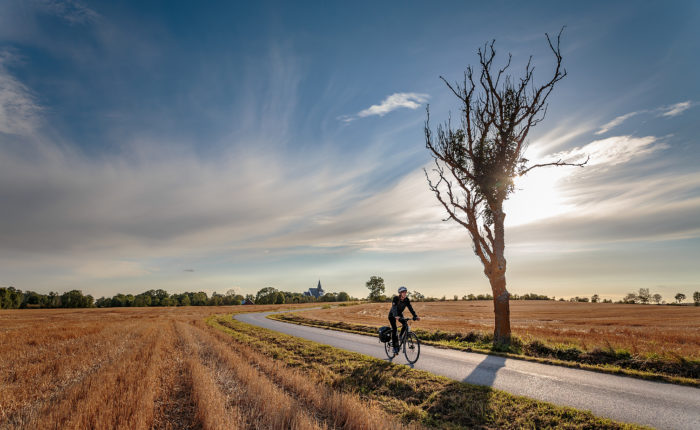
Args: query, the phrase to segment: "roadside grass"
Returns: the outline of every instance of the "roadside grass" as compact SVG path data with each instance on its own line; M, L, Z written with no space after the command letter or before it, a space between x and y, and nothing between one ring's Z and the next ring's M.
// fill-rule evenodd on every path
M700 387L700 360L691 360L675 354L671 359L652 354L633 354L624 349L604 348L595 348L590 351L584 351L573 345L561 343L553 344L534 339L527 342L514 336L511 346L505 349L494 347L491 334L475 331L464 334L438 330L430 331L418 329L412 329L423 343L435 346L533 361L610 373L626 375L643 379L656 380L683 385ZM376 336L378 327L345 322L334 322L307 318L295 313L270 314L268 318L291 323L368 335Z
M236 321L229 315L212 315L206 320L207 324L227 335L236 350L251 350L275 360L281 371L286 370L300 372L320 389L347 395L359 395L362 400L372 405L377 405L385 412L406 424L450 429L467 428L490 428L509 429L522 428L611 429L644 428L639 426L620 423L596 417L590 413L509 394L492 388L457 382L419 370L282 334Z

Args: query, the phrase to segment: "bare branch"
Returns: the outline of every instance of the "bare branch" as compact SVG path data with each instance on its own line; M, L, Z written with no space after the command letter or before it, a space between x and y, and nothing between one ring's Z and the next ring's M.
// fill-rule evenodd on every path
M535 168L551 166L566 166L583 167L587 164L590 159L590 155L584 162L580 163L564 163L561 159L555 162L539 164L534 165L527 168L519 172L518 176L522 176Z
M464 102L466 102L466 100L459 91L460 89L458 84L455 84L456 89L442 76L438 77L441 79L452 92L455 96Z

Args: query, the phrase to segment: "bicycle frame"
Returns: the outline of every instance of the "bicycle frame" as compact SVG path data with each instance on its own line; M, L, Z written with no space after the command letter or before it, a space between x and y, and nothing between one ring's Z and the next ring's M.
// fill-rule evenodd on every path
M399 320L403 325L405 321L406 330L403 331L403 334L400 333L398 337L399 341L399 349L403 348L405 351L405 344L409 334L410 330L410 326L409 321L411 320L405 319L404 318L402 322L400 318Z

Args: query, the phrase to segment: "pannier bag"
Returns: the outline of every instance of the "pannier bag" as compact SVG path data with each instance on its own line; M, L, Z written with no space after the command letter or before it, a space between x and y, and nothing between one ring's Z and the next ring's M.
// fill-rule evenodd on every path
M379 337L380 342L384 342L385 343L390 341L391 339L391 328L387 326L383 326L378 329Z

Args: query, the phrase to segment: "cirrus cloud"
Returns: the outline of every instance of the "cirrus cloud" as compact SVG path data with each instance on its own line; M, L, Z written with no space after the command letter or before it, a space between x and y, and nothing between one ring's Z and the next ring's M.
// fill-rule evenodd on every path
M36 102L36 98L32 91L7 71L6 65L18 59L11 53L6 51L0 51L0 133L16 135L27 135L32 134L34 130L38 128L41 108Z
M661 108L662 112L661 116L668 117L673 117L679 115L694 105L691 101L685 101Z
M666 106L662 106L651 110L641 110L632 112L622 115L616 117L612 120L602 126L595 134L598 135L603 134L620 125L632 117L642 114L652 114L657 117L676 117L695 105L695 103L689 100L690 101L681 102Z
M604 165L616 165L626 163L637 157L644 156L667 147L664 143L658 142L658 138L653 136L638 137L630 136L616 136L608 138L594 141L581 147L576 147L570 150L553 154L553 158L561 159L570 162L579 162L587 157L591 157L588 163L589 166Z
M646 111L637 111L622 115L617 117L602 126L595 134L598 135L603 134L607 132L611 129L616 127L621 124L625 121L630 118Z
M409 93L395 93L388 96L380 103L369 107L361 111L354 115L348 116L343 116L338 118L345 122L350 122L356 119L371 116L378 116L382 117L388 113L401 108L415 109L428 100L429 95L421 93Z

